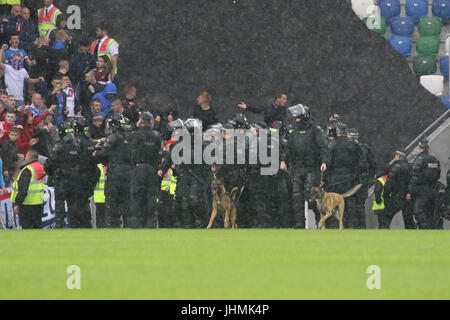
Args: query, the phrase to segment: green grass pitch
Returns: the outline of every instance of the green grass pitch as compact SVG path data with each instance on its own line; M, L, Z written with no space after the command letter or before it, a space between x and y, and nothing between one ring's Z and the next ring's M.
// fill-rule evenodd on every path
M450 233L443 231L353 231L247 230L61 230L57 231L0 231L0 299L213 299L285 299L289 300L304 299L450 299ZM70 290L66 288L67 269L71 264L81 267L81 290ZM368 290L366 283L369 276L366 272L370 265L378 265L381 270L381 290Z

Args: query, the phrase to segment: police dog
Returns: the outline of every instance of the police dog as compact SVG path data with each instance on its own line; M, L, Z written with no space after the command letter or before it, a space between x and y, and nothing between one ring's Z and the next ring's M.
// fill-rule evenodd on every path
M213 208L209 224L207 229L211 229L213 222L219 210L223 213L224 221L224 228L230 228L230 218L231 220L231 228L233 229L237 228L236 217L237 215L235 206L234 201L238 192L239 188L235 187L228 195L222 180L218 179L214 176L211 187L213 194Z
M360 184L342 195L335 193L329 193L325 192L322 185L321 186L312 188L310 200L312 201L316 201L317 205L321 218L318 224L318 229L325 229L325 223L328 218L332 216L339 220L340 224L340 230L344 229L343 223L343 219L345 208L345 201L344 199L352 196L364 185Z

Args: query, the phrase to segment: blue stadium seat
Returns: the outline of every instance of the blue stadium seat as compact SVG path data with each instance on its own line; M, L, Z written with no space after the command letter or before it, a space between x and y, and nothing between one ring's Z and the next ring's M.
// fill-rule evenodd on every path
M445 24L447 23L449 18L450 18L450 0L433 0L432 9L433 15L442 19L443 23Z
M401 9L400 0L378 0L378 5L380 9L380 13L383 18L385 18L387 23L390 23L392 18L400 15Z
M442 96L441 99L442 104L443 104L446 109L450 109L450 96Z
M421 17L427 17L428 15L428 1L426 0L407 0L405 5L405 9L407 16L413 18L415 25L419 22Z
M448 77L449 75L449 56L444 56L440 58L440 70L441 74L445 77Z
M406 36L410 37L413 35L414 31L414 22L412 18L408 17L405 18L401 17L393 17L391 20L391 31L393 35L402 36Z
M405 57L407 57L411 56L412 48L412 41L410 37L398 36L393 35L395 36L390 37L389 40L390 45L399 53Z

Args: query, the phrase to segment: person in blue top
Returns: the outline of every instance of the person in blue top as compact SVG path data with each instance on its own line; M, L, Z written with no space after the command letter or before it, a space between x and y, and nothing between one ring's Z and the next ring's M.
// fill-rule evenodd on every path
M113 83L108 83L103 91L96 94L91 98L94 99L100 99L102 103L101 110L100 114L101 113L105 118L111 109L111 103L115 98L117 95L117 88L115 84Z
M22 57L22 61L27 63L29 66L33 66L37 65L35 60L31 61L28 56L28 55L23 49L19 49L20 41L20 36L17 34L10 36L10 41L9 39L10 47L4 52L5 58L6 65L7 64L11 64L13 55L19 55Z

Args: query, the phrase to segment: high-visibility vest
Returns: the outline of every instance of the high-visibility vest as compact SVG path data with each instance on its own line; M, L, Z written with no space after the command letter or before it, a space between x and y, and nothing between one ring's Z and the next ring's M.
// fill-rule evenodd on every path
M97 203L104 203L106 202L105 191L105 184L107 177L107 168L101 164L98 164L98 167L101 173L99 180L96 185L94 191L94 202Z
M175 195L177 183L177 179L173 174L173 170L171 169L170 168L166 174L165 174L161 184L161 190L168 192L172 195Z
M14 204L18 194L18 183L24 171L27 170L31 171L31 176L30 183L28 189L27 195L22 205L42 205L44 202L45 176L45 172L43 166L39 162L35 162L26 166L20 173L17 180L13 183L13 191L11 195L11 202Z
M98 53L95 52L97 45L100 40L95 40L91 45L90 51L95 57L96 53L98 57L106 55L112 62L112 57L110 53L110 47L113 42L116 42L116 40L112 38L106 37L102 43L98 50ZM117 74L117 67L115 71L115 74Z
M56 27L57 16L62 13L59 9L54 6L53 6L51 10L47 13L47 16L45 16L45 7L38 10L39 23L38 27L41 38L42 37L46 36L50 29Z
M0 5L16 5L20 6L21 4L21 0L0 0Z
M378 211L383 210L385 209L384 196L384 187L387 181L387 176L383 176L377 179L381 184L382 184L383 188L381 196L382 203L380 204L377 203L375 199L374 202L372 209L374 211Z

